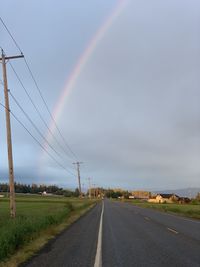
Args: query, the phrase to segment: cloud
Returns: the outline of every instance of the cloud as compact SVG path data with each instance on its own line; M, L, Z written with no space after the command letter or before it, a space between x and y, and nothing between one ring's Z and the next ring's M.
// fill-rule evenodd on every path
M82 179L93 177L93 182L102 186L110 186L132 188L167 188L191 186L199 186L200 169L199 165L200 137L200 108L199 103L200 93L199 86L200 82L199 71L200 64L199 45L199 3L195 1L171 1L163 2L156 0L152 1L132 1L107 32L88 61L76 84L70 97L66 102L65 108L58 124L69 144L84 164L81 168ZM30 6L23 5L30 15L30 19L26 18L28 24L23 26L23 17L14 29L21 28L15 36L25 36L22 41L32 60L32 65L42 87L43 93L52 109L70 71L84 48L115 3L114 0L108 10L108 3L101 5L101 12L94 8L96 2L92 1L87 7L90 16L85 17L81 10L75 10L73 5L69 7L63 2L62 7L57 5L55 13L50 3L50 13L55 15L54 26L51 17L46 13L44 22L43 10L38 10L38 21L31 17L32 11ZM47 156L44 162L40 162L41 149L36 147L27 134L13 121L12 125L16 172L16 177L24 181L64 184L71 187L77 184L76 177L72 178L62 170ZM10 86L39 127L45 133L44 127L25 97L15 79L10 74L9 81ZM31 94L49 123L50 119L27 75L22 75ZM2 168L6 163L5 131L0 141L3 148ZM68 157L64 157L62 164L69 167L74 160ZM31 4L35 10L41 2L37 1ZM26 37L31 27L33 31L30 40ZM13 112L20 113L11 101ZM63 154L53 140L52 145ZM24 70L21 64L19 70L24 74ZM56 33L56 38L52 38L52 33ZM0 113L1 121L5 118ZM41 42L35 42L39 37ZM25 118L20 115L21 120ZM44 30L48 31L43 35Z
M199 86L199 76L196 70L199 68L199 56L198 49L194 44L196 40L196 18L189 16L185 5L182 13L177 15L178 10L171 10L172 4L163 4L151 7L149 13L141 4L131 5L106 35L105 39L99 44L94 54L90 59L86 68L81 75L69 102L67 102L65 111L66 117L65 125L69 136L73 131L73 139L77 140L75 146L76 152L93 164L93 169L99 170L95 173L102 183L123 184L132 187L136 185L149 187L180 186L193 184L198 185L200 171L198 163L200 143L198 121L200 111L198 101L200 95ZM191 26L195 27L191 34ZM179 8L175 2L175 8ZM140 13L135 15L139 9Z

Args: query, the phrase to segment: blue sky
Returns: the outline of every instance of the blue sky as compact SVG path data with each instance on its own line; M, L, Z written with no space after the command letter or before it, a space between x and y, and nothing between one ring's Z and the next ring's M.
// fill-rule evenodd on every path
M82 180L86 185L86 178L91 177L93 182L99 186L112 187L158 189L200 186L200 169L199 161L200 151L200 126L199 86L200 82L199 71L200 64L199 41L199 1L171 1L163 2L155 0L153 1L129 1L128 5L115 20L98 44L87 62L76 83L70 96L67 100L58 124L67 141L80 160L84 162L81 168ZM118 3L117 1L56 1L6 1L2 4L1 15L25 54L29 62L50 109L53 109L71 71L92 38ZM13 149L16 181L31 183L53 183L69 187L77 187L77 177L71 176L54 163L47 155L41 160L42 151L18 124L12 119L13 141ZM11 70L8 65L9 88L44 134L46 131ZM38 107L49 124L50 119L22 60L16 60L13 64ZM7 181L7 160L4 111L0 109L1 128L0 142L1 152L0 157L1 181ZM1 24L0 29L1 40L0 44L9 55L19 53ZM15 104L11 100L11 108L39 140L39 138ZM69 159L60 151L56 143L52 140L52 146L62 154L62 163L68 168L72 168L73 157ZM3 103L3 93L1 89L0 98Z

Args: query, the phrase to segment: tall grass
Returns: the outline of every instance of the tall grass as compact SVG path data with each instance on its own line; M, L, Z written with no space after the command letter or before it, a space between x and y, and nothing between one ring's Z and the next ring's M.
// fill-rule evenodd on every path
M170 212L175 213L186 216L191 218L200 219L200 204L195 204L197 205L191 204L178 204L174 203L170 204L160 203L156 203L140 202L140 203L132 201L133 204L143 207L147 208L151 208L159 210L166 212Z
M49 227L61 223L69 215L71 211L83 208L88 206L91 204L88 202L81 202L73 203L73 201L53 201L50 198L49 204L47 200L39 202L38 199L35 203L26 199L25 198L23 202L21 198L17 203L17 208L18 214L16 219L10 219L8 212L8 202L4 200L0 202L0 261L6 258L10 255L14 253L18 248L27 243L38 236L41 231Z

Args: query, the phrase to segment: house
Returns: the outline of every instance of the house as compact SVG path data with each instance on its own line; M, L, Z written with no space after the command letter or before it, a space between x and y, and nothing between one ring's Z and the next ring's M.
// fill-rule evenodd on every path
M174 194L158 194L153 198L151 198L147 201L149 202L154 203L171 203L178 202L180 198L180 197Z

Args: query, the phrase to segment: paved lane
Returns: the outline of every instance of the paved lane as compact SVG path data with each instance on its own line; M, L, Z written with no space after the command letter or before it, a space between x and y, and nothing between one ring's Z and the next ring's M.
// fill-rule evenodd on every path
M140 208L127 203L113 202L105 199L105 204L103 224L103 234L102 253L103 267L112 267L152 266L160 266L195 267L200 266L200 222L175 216L170 215L152 210Z
M66 230L55 239L48 243L40 252L27 263L21 266L28 267L87 267L94 266L94 262L96 253L97 238L98 238L99 223L101 211L101 204L99 204L95 207Z
M22 266L29 267L95 267L113 267L141 267L145 266L152 267L200 267L200 221L180 217L160 212L154 210L141 208L128 203L105 200L103 205L99 204L83 217L52 241L34 257L27 263Z

